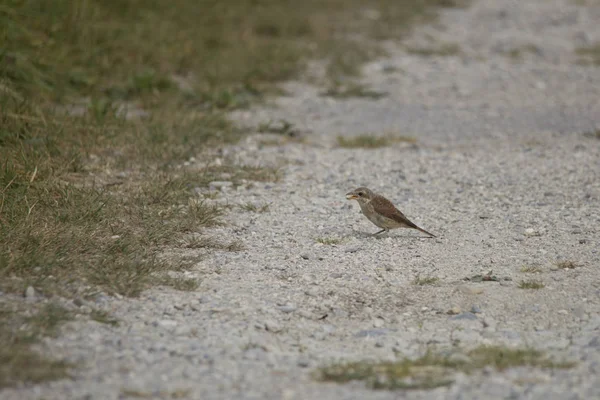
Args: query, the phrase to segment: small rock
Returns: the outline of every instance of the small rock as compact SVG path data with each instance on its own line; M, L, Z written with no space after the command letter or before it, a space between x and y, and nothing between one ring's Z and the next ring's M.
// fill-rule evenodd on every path
M359 246L349 246L344 249L344 252L349 253L355 253L361 250L361 247Z
M295 305L289 304L287 305L279 306L278 309L284 313L290 313L294 312L297 308Z
M385 345L383 340L377 340L375 343L375 347L379 348L383 348L384 346Z
M316 289L312 288L310 288L304 291L305 296L306 295L312 297L318 297L319 293Z
M310 364L310 363L309 359L305 358L301 358L297 360L297 365L302 368L305 368L309 366Z
M358 337L374 337L387 335L388 331L387 329L369 329L365 330L361 330L353 336Z
M528 228L524 231L524 235L528 237L532 237L541 236L541 233L538 231L532 228Z
M474 314L480 313L482 312L481 308L477 305L472 305L470 312Z
M280 324L275 321L271 320L266 320L264 326L265 324L265 329L270 332L277 333L282 331L284 329L283 328Z
M452 320L477 320L477 316L474 314L470 312L463 312L465 313L461 313L450 318Z
M384 326L385 322L384 320L380 318L376 318L373 322L373 326L376 328L380 328Z
M34 301L36 298L36 293L35 289L31 286L28 286L25 291L24 296L28 301Z
M308 254L304 253L300 255L301 257L302 258L306 260L308 260L310 257Z
M453 307L446 312L449 315L456 315L461 313L461 311L460 307L454 306L456 307Z
M73 304L78 307L80 307L84 305L85 304L83 300L79 298L75 298L73 301Z
M480 287L467 285L462 285L458 287L459 291L465 294L474 295L480 294L484 292L484 289Z
M559 310L558 309L558 314L564 315L568 315L570 313L567 310L563 309Z
M168 329L176 327L178 324L178 322L173 320L159 320L154 323L155 326L157 326Z

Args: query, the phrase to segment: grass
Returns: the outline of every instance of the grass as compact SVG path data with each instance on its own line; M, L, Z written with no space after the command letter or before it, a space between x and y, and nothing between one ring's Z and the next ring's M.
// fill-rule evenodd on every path
M541 289L545 287L545 286L542 281L534 280L522 280L521 282L520 280L518 287L521 289Z
M344 240L340 238L326 237L318 237L314 240L318 243L325 245L329 245L329 246L341 244Z
M514 48L510 50L505 53L508 57L515 61L522 60L525 54L537 54L541 51L536 45L532 44L528 44L526 45L522 45Z
M57 304L49 303L43 306L9 302L1 302L0 310L0 389L24 383L38 383L68 377L69 370L72 366L67 362L45 358L32 349L32 345L38 344L41 337L48 336L56 336L58 328L62 323L71 319L72 315L66 310Z
M396 390L401 389L433 389L438 387L451 385L457 372L470 374L489 366L500 371L513 367L526 366L547 369L560 369L573 367L573 363L565 362L556 362L548 358L541 352L530 348L520 349L514 349L497 346L481 346L471 350L457 353L462 357L456 357L451 354L445 355L429 351L422 357L415 359L404 359L394 362L377 362L363 361L334 364L316 370L315 377L320 380L341 383L353 381L364 381L367 387L374 389Z
M435 277L426 277L422 278L419 276L412 281L413 286L414 285L422 286L429 285L434 285L438 283L439 282L439 278Z
M542 273L543 271L543 269L541 267L533 265L525 265L521 267L520 271L523 273Z
M589 46L583 47L576 49L576 54L580 57L579 62L583 64L589 64L593 65L600 66L600 41Z
M93 309L90 314L90 318L95 321L100 323L109 325L113 326L117 326L119 325L119 321L111 316L108 312L101 310Z
M235 142L246 133L229 122L225 113L258 102L279 90L278 83L301 76L309 59L324 59L329 80L341 80L358 73L361 63L381 52L374 40L402 36L411 24L428 21L437 7L456 6L447 0L311 0L300 2L265 0L207 1L200 6L195 0L156 1L50 0L31 1L7 0L0 5L0 244L0 291L20 294L30 285L43 297L90 297L101 291L135 297L148 287L168 284L183 290L194 290L198 282L171 278L168 271L179 271L194 264L174 257L160 257L165 250L189 245L185 237L220 223L226 209L198 199L195 189L206 187L214 180L228 180L239 186L252 181L276 181L280 175L277 169L226 163L198 171L187 171L185 162L200 155L209 162L209 149ZM63 376L66 366L32 353L28 342L13 337L23 322L17 315L1 314L0 334L11 346L3 346L0 380L3 386ZM239 250L239 243L195 242L192 249ZM23 302L17 312L24 314L35 312L37 305ZM363 15L366 8L380 12L376 21ZM50 334L43 328L35 336ZM92 318L107 320L97 313Z
M409 46L405 49L409 54L413 54L425 57L440 56L448 57L453 56L460 54L461 50L459 45L455 43L440 43L435 45L426 47L421 46L417 47L413 46Z
M590 138L600 139L600 129L590 131L586 132L585 131L583 135Z
M387 96L387 93L370 89L365 85L354 82L350 82L344 85L337 83L332 86L320 95L341 99L354 98L366 98L376 100Z
M410 143L415 143L417 139L410 137L386 135L387 136L365 135L360 135L351 137L337 136L337 146L344 148L362 148L371 149L391 146L395 143L403 142Z

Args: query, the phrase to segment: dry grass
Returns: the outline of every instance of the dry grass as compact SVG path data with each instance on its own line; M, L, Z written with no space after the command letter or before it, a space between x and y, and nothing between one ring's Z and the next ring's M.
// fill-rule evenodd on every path
M416 139L411 137L386 135L387 136L365 135L360 135L351 137L337 136L337 146L344 148L362 148L371 149L391 146L393 144L402 142L407 143L416 143Z
M344 240L340 238L326 237L318 237L314 240L318 243L331 246L341 244Z
M525 265L521 267L520 271L523 273L542 273L543 271L543 270L540 266L530 265Z
M353 82L345 84L341 84L337 83L332 86L324 92L323 91L322 96L326 96L340 99L355 98L366 98L370 99L377 100L383 97L387 96L387 93L371 89L361 84Z
M561 269L573 269L581 266L580 264L574 261L570 260L564 260L566 261L561 261L556 263L556 266Z
M240 208L245 211L249 212L260 213L264 213L268 211L269 211L270 203L257 204L251 203L247 203L240 205Z
M447 386L453 383L455 373L460 372L469 374L488 366L501 371L512 367L527 366L548 369L570 368L575 364L567 362L556 362L549 359L541 352L531 349L514 349L497 346L480 346L469 351L459 352L460 358L452 355L437 354L431 351L416 359L405 359L395 362L383 362L379 363L364 361L335 364L316 370L315 377L320 380L341 383L353 381L364 381L369 388L390 390L403 389L432 389L442 386Z
M455 43L439 43L429 46L422 46L418 47L412 46L407 47L406 50L408 53L417 55L425 57L440 56L446 56L446 57L459 55L461 53L460 46Z

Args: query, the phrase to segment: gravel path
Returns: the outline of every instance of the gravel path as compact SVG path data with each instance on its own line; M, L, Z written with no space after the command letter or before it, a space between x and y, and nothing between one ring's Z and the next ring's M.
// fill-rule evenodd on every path
M446 11L435 26L424 27L407 43L413 47L450 42L460 45L460 54L448 57L411 55L390 44L390 56L366 66L364 83L389 95L378 100L360 98L339 100L318 96L322 89L291 82L287 87L290 95L277 100L277 106L235 114L237 119L248 126L282 118L309 132L306 142L272 146L261 145L265 135L256 135L223 153L245 163L284 164L282 182L235 188L223 186L216 202L270 204L268 213L252 213L233 207L227 226L211 229L212 236L240 239L247 248L240 252L219 252L204 259L188 275L203 279L197 292L179 292L160 288L144 293L140 299L100 298L97 305L122 320L119 328L82 320L67 324L61 337L47 342L52 354L80 363L74 379L1 392L1 399L114 399L137 395L149 398L230 399L600 399L600 140L583 134L600 127L600 68L578 64L575 48L600 40L600 5L581 6L570 0L479 0L467 9ZM430 391L393 392L371 391L359 383L343 385L317 383L310 377L314 368L338 360L393 360L400 356L418 357L431 343L441 347L457 344L468 347L480 344L531 346L578 362L574 369L554 371L525 368L458 376L455 385ZM368 234L378 231L343 194L363 184L391 199L414 223L439 236L431 240L415 231L398 230L376 239ZM417 138L416 144L400 143L381 149L340 149L335 146L336 135L391 133ZM462 279L492 271L500 282L469 282ZM537 290L519 289L520 280L537 279L546 286ZM439 278L437 285L414 285L417 277ZM575 261L578 269L556 268L558 261ZM521 273L522 266L540 266L542 273ZM336 246L318 243L318 237L341 240Z

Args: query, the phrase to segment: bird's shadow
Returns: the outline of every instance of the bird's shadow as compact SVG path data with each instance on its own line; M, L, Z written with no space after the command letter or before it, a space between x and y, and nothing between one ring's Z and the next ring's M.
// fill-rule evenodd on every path
M372 238L376 239L391 238L400 238L423 239L434 239L434 237L414 235L408 234L395 234L397 233L390 234L390 232L380 234L376 235L374 233L370 233L362 231L353 230L353 236L360 238Z

